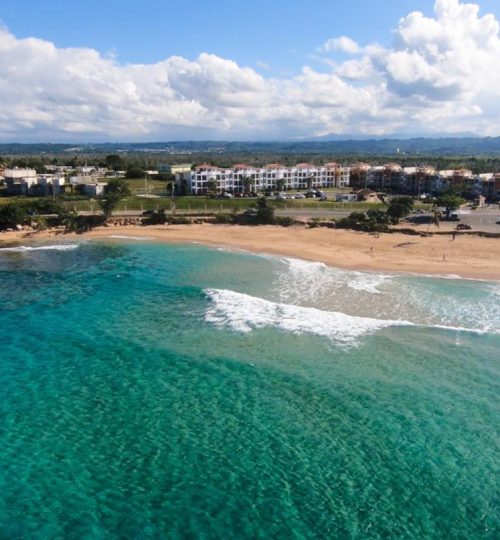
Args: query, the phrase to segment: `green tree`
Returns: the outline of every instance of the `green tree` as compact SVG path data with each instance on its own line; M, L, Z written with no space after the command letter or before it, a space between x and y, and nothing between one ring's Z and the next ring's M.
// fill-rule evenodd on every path
M0 206L0 230L8 228L13 228L17 225L21 225L25 223L26 219L26 208L24 204L16 203L9 203L3 206Z
M276 187L279 192L283 191L285 186L285 182L283 178L282 180L281 178L276 180Z
M105 161L106 167L112 170L116 171L121 170L125 168L125 163L124 159L120 156L116 154L106 155Z
M246 193L250 193L255 183L255 180L248 176L246 177L245 177L243 181L244 191Z
M409 214L413 208L414 201L412 197L404 196L399 197L393 197L389 202L387 209L387 216L389 220L392 224L396 224L400 222L398 221Z
M260 197L257 201L255 206L257 210L255 216L255 222L258 224L273 224L275 221L274 208L268 201L265 197Z
M449 188L439 196L436 200L436 204L441 207L445 207L445 215L448 220L452 211L457 209L466 202L463 198L458 195L456 191L452 188Z
M105 220L107 221L120 202L123 199L131 195L131 192L128 183L122 179L119 178L110 180L105 188L103 196L99 199L99 203L102 209Z
M144 170L138 167L132 167L128 169L127 170L125 176L129 179L137 179L144 178L145 172Z
M207 189L209 193L216 193L217 189L217 181L214 179L209 179L207 182Z

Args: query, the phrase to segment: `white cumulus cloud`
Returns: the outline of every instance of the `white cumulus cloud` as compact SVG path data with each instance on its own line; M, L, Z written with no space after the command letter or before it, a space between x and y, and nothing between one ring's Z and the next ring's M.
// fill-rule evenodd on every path
M326 41L320 49L320 50L325 51L330 51L337 50L353 54L359 53L361 49L357 42L350 38L345 36L343 36L336 38L332 38Z
M320 47L324 60L322 69L306 66L296 75L278 77L260 74L229 59L202 52L194 60L175 56L156 63L124 65L89 48L59 48L47 41L34 38L20 39L0 26L0 140L141 140L183 138L290 138L330 133L457 132L470 131L486 135L500 135L500 25L494 16L481 13L478 5L457 0L436 0L432 18L415 10L396 23L390 48L373 43L362 46L347 36L330 39ZM355 56L340 61L331 58L335 50Z

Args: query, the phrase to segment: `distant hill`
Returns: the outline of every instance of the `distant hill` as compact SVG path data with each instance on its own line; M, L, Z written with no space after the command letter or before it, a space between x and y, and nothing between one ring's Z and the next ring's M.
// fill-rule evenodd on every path
M488 137L484 138L460 136L458 137L428 138L424 137L402 138L382 138L335 140L270 141L266 142L236 141L181 141L134 143L108 143L73 145L75 144L51 144L47 143L31 144L9 143L0 144L0 155L79 154L142 153L168 153L175 154L204 153L221 154L244 153L275 153L279 154L294 153L320 154L325 153L336 155L392 156L403 155L416 156L420 155L431 156L500 156L500 137Z

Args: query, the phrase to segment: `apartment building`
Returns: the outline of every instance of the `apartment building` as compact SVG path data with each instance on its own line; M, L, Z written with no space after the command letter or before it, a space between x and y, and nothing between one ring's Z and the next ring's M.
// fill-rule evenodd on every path
M366 189L368 186L368 174L372 166L366 163L359 162L350 167L350 178L349 185L354 189Z
M480 191L479 193L486 197L489 201L496 201L500 200L500 173L493 174L480 175Z
M390 163L385 165L372 167L368 170L367 177L367 187L379 191L384 191L397 192L403 187L405 182L404 170L399 164Z
M403 169L404 177L404 192L415 195L419 197L426 194L432 193L436 191L438 175L436 169L431 166L420 166L418 167L406 167Z
M232 193L240 193L258 191L338 187L345 187L349 185L350 168L333 163L317 166L310 163L300 163L293 167L287 167L278 163L272 163L262 167L254 167L241 163L229 168L219 168L209 164L202 164L196 167L194 171L184 172L176 174L176 181L179 186L183 183L187 183L187 191L192 194L202 194L213 191Z

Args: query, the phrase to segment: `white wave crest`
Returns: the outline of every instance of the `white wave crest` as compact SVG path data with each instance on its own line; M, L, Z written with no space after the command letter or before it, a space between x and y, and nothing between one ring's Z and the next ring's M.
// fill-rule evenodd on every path
M147 236L138 236L118 235L109 235L108 238L118 239L135 240L140 241L153 239L153 237Z
M205 320L218 326L228 326L236 331L245 332L270 326L276 327L284 331L300 334L305 333L325 337L341 344L354 344L359 337L373 333L380 329L392 326L414 326L410 321L382 320L363 317L351 316L338 312L323 311L319 309L273 302L245 294L227 290L211 289L205 289L205 294L211 299L211 305L206 309Z
M58 245L34 246L22 246L8 247L0 248L0 251L7 252L16 252L23 253L21 252L42 251L47 251L51 250L60 251L68 251L76 249L79 247L78 244L62 244Z
M304 301L320 301L327 294L350 290L358 293L379 294L385 292L382 286L395 277L387 274L355 271L349 271L331 267L319 262L312 262L290 258L284 258L280 261L286 265L286 269L280 272L277 279L279 283L279 299L284 302L291 303L300 303Z

